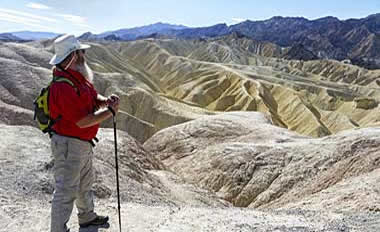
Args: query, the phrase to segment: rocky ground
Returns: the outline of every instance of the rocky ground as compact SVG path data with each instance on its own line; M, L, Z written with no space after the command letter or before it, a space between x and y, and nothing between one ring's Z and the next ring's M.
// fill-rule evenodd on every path
M322 139L314 139L272 126L262 114L240 112L202 118L162 131L142 145L126 133L118 130L120 171L122 222L123 231L313 231L380 231L379 189L378 182L380 177L379 160L379 130L374 128L357 130ZM50 206L53 189L49 139L34 127L0 124L0 161L2 167L0 171L0 217L0 231L48 231ZM105 228L78 229L75 209L69 223L72 231L118 231L118 227L113 145L113 130L103 128L99 134L101 141L95 151L96 182L94 189L97 199L97 212L111 216L110 225ZM251 195L258 189L262 189L260 195ZM342 156L338 156L334 149L340 149ZM287 150L286 155L273 152ZM286 149L297 144L299 149ZM234 207L240 204L249 208ZM327 154L321 154L318 150L322 149ZM244 173L251 169L249 177ZM232 178L244 178L238 182ZM249 200L250 204L246 204L244 199ZM277 178L270 178L273 173ZM298 157L296 151L303 155ZM348 151L342 148L349 146ZM249 165L258 166L252 169ZM205 143L208 148L202 148ZM302 148L309 151L302 152Z
M194 207L188 206L150 206L145 204L127 203L121 204L122 226L122 231L139 232L179 232L186 231L223 232L227 231L236 232L249 232L253 231L262 232L348 232L354 232L379 231L380 227L379 214L342 214L331 212L309 211L300 210L276 211L261 211L249 209L237 208ZM0 231L6 231L15 230L23 232L30 231L49 231L49 204L38 202L30 202L23 204L12 204L12 207L3 205L1 215L10 211L17 212L12 219L8 216L3 217L7 222L2 221ZM97 208L99 213L106 214L111 217L109 225L102 227L91 227L84 229L78 229L77 219L73 215L69 224L72 231L87 232L115 232L119 231L119 227L117 213L117 204L113 201L99 201Z

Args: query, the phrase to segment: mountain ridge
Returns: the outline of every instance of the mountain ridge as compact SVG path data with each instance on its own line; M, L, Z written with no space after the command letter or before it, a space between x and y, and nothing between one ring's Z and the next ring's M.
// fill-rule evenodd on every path
M289 49L294 46L301 46L307 51L313 54L305 56L321 59L348 60L352 63L368 69L380 69L380 54L377 52L380 48L380 14L373 14L366 17L357 19L352 18L343 20L333 16L328 16L310 20L303 17L291 17L275 16L269 19L255 21L247 20L240 23L228 26L227 24L222 23L205 27L190 27L160 22L144 26L104 32L99 34L93 34L90 32L83 33L79 38L84 40L97 41L101 40L118 41L127 41L151 38L154 39L171 38L176 39L205 39L218 37L234 33L259 41L270 42L285 48ZM34 40L30 37L26 38L11 33L7 36L3 36L0 40L5 41L25 42L22 40Z
M0 36L0 41L6 42L19 41L24 41L24 40L16 36L11 33L1 33Z
M11 34L24 40L33 40L48 39L52 39L62 34L57 33L47 32L31 31L19 31L15 32L11 32Z
M373 69L380 68L380 54L377 52L380 47L379 43L380 39L380 14L374 14L363 18L341 20L333 16L328 16L312 20L302 17L289 17L275 16L266 20L255 21L247 20L240 23L228 26L227 24L223 23L205 27L193 27L176 29L172 28L168 30L157 30L152 33L140 34L125 34L119 37L118 33L127 31L132 32L133 29L123 29L105 34L95 35L86 39L95 40L101 39L110 40L134 40L150 38L199 39L215 38L233 33L237 33L243 36L260 41L270 42L285 48L302 45L302 47L313 54L306 57L315 57L320 59L351 60L353 64L356 64L366 68ZM133 30L138 31L138 28Z
M123 29L119 29L115 31L104 32L100 34L97 35L98 38L104 38L111 35L114 35L121 40L133 40L139 37L144 36L155 33L166 33L168 32L166 31L183 29L188 28L182 25L177 25L160 22L156 23L144 26L129 28Z

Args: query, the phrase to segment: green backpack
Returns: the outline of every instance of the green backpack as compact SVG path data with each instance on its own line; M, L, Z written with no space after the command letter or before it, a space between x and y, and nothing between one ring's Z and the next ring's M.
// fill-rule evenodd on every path
M39 127L42 131L44 133L49 133L52 131L51 127L63 117L60 116L55 119L50 118L49 104L49 94L50 86L55 82L65 82L69 84L77 90L77 89L73 82L70 80L64 77L53 77L53 79L49 84L47 87L41 89L39 96L34 100L34 120L37 120Z

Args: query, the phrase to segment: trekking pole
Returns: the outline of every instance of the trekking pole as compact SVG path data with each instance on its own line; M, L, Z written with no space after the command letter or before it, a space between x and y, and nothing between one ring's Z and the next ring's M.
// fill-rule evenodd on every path
M117 141L116 124L116 114L114 110L109 106L108 107L113 116L114 137L115 149L115 163L116 171L117 189L118 207L118 211L119 227L119 231L121 232L121 219L120 204L120 200L119 183L118 165L117 147Z

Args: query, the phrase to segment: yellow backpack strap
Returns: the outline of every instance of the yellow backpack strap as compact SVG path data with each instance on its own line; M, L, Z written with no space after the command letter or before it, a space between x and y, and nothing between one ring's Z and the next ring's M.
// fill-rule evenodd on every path
M64 77L54 76L53 78L53 82L65 82L70 84L70 85L74 87L74 83L70 80Z

